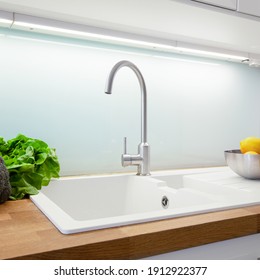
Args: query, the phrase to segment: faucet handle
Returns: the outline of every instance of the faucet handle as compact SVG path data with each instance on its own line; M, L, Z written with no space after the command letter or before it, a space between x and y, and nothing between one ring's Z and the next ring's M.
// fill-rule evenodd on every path
M131 155L128 155L127 152L127 137L124 137L123 140L123 153L121 157L121 160L122 166L125 166L123 167L131 165Z
M124 142L123 147L124 145L124 150L122 155L121 158L121 162L123 167L134 165L140 165L143 159L142 158L140 155L140 154L135 155L127 154L127 137L124 137Z
M124 145L123 143L124 148L123 153L126 154L127 154L127 137L124 137Z

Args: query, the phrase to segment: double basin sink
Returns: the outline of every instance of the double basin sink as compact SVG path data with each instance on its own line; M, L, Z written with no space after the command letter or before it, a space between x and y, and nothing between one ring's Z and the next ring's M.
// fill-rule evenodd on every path
M50 185L42 189L39 194L30 197L36 205L62 233L67 234L99 229L178 217L251 205L260 203L260 182L245 179L238 176L226 167L207 168L153 172L152 176L136 176L132 174L118 174L114 175L66 177L51 181Z

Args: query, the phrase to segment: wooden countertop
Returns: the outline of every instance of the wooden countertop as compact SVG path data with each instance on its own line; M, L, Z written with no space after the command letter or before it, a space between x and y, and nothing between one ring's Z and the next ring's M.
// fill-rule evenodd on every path
M0 259L111 259L135 259L201 245L247 235L258 233L260 232L260 206L255 206L224 211L165 220L140 224L67 235L62 235L29 199L17 201L8 201L0 206Z

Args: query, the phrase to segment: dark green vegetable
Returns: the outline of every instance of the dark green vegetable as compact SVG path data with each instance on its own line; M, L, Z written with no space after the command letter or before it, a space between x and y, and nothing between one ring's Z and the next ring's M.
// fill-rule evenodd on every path
M0 204L1 204L8 200L9 197L11 193L11 186L9 180L9 173L6 167L5 166L3 159L0 156Z
M60 167L57 156L54 149L49 147L46 143L40 140L27 137L21 134L20 133L17 137L5 142L3 138L0 138L0 155L4 160L5 164L10 176L10 183L12 187L10 198L14 200L23 198L27 195L37 194L42 186L47 186L52 178L58 178L59 176Z

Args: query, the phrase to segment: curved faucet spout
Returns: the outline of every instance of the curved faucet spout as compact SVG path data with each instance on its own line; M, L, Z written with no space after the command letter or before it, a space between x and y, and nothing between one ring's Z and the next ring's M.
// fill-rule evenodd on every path
M140 85L141 93L141 142L146 144L147 140L147 98L146 87L144 79L140 71L134 64L129 61L121 61L116 64L115 64L110 73L107 82L105 90L106 95L107 94L112 94L112 90L114 78L119 69L123 67L128 67L133 70L137 77Z
M108 77L107 83L105 89L105 94L111 94L113 85L114 78L119 69L123 67L128 67L133 70L137 77L140 85L141 95L141 142L138 147L139 152L138 155L130 155L126 154L126 145L125 148L125 152L122 156L122 166L134 165L138 165L138 175L150 175L150 148L147 142L147 98L146 87L144 79L140 71L134 64L129 61L123 60L114 65Z

